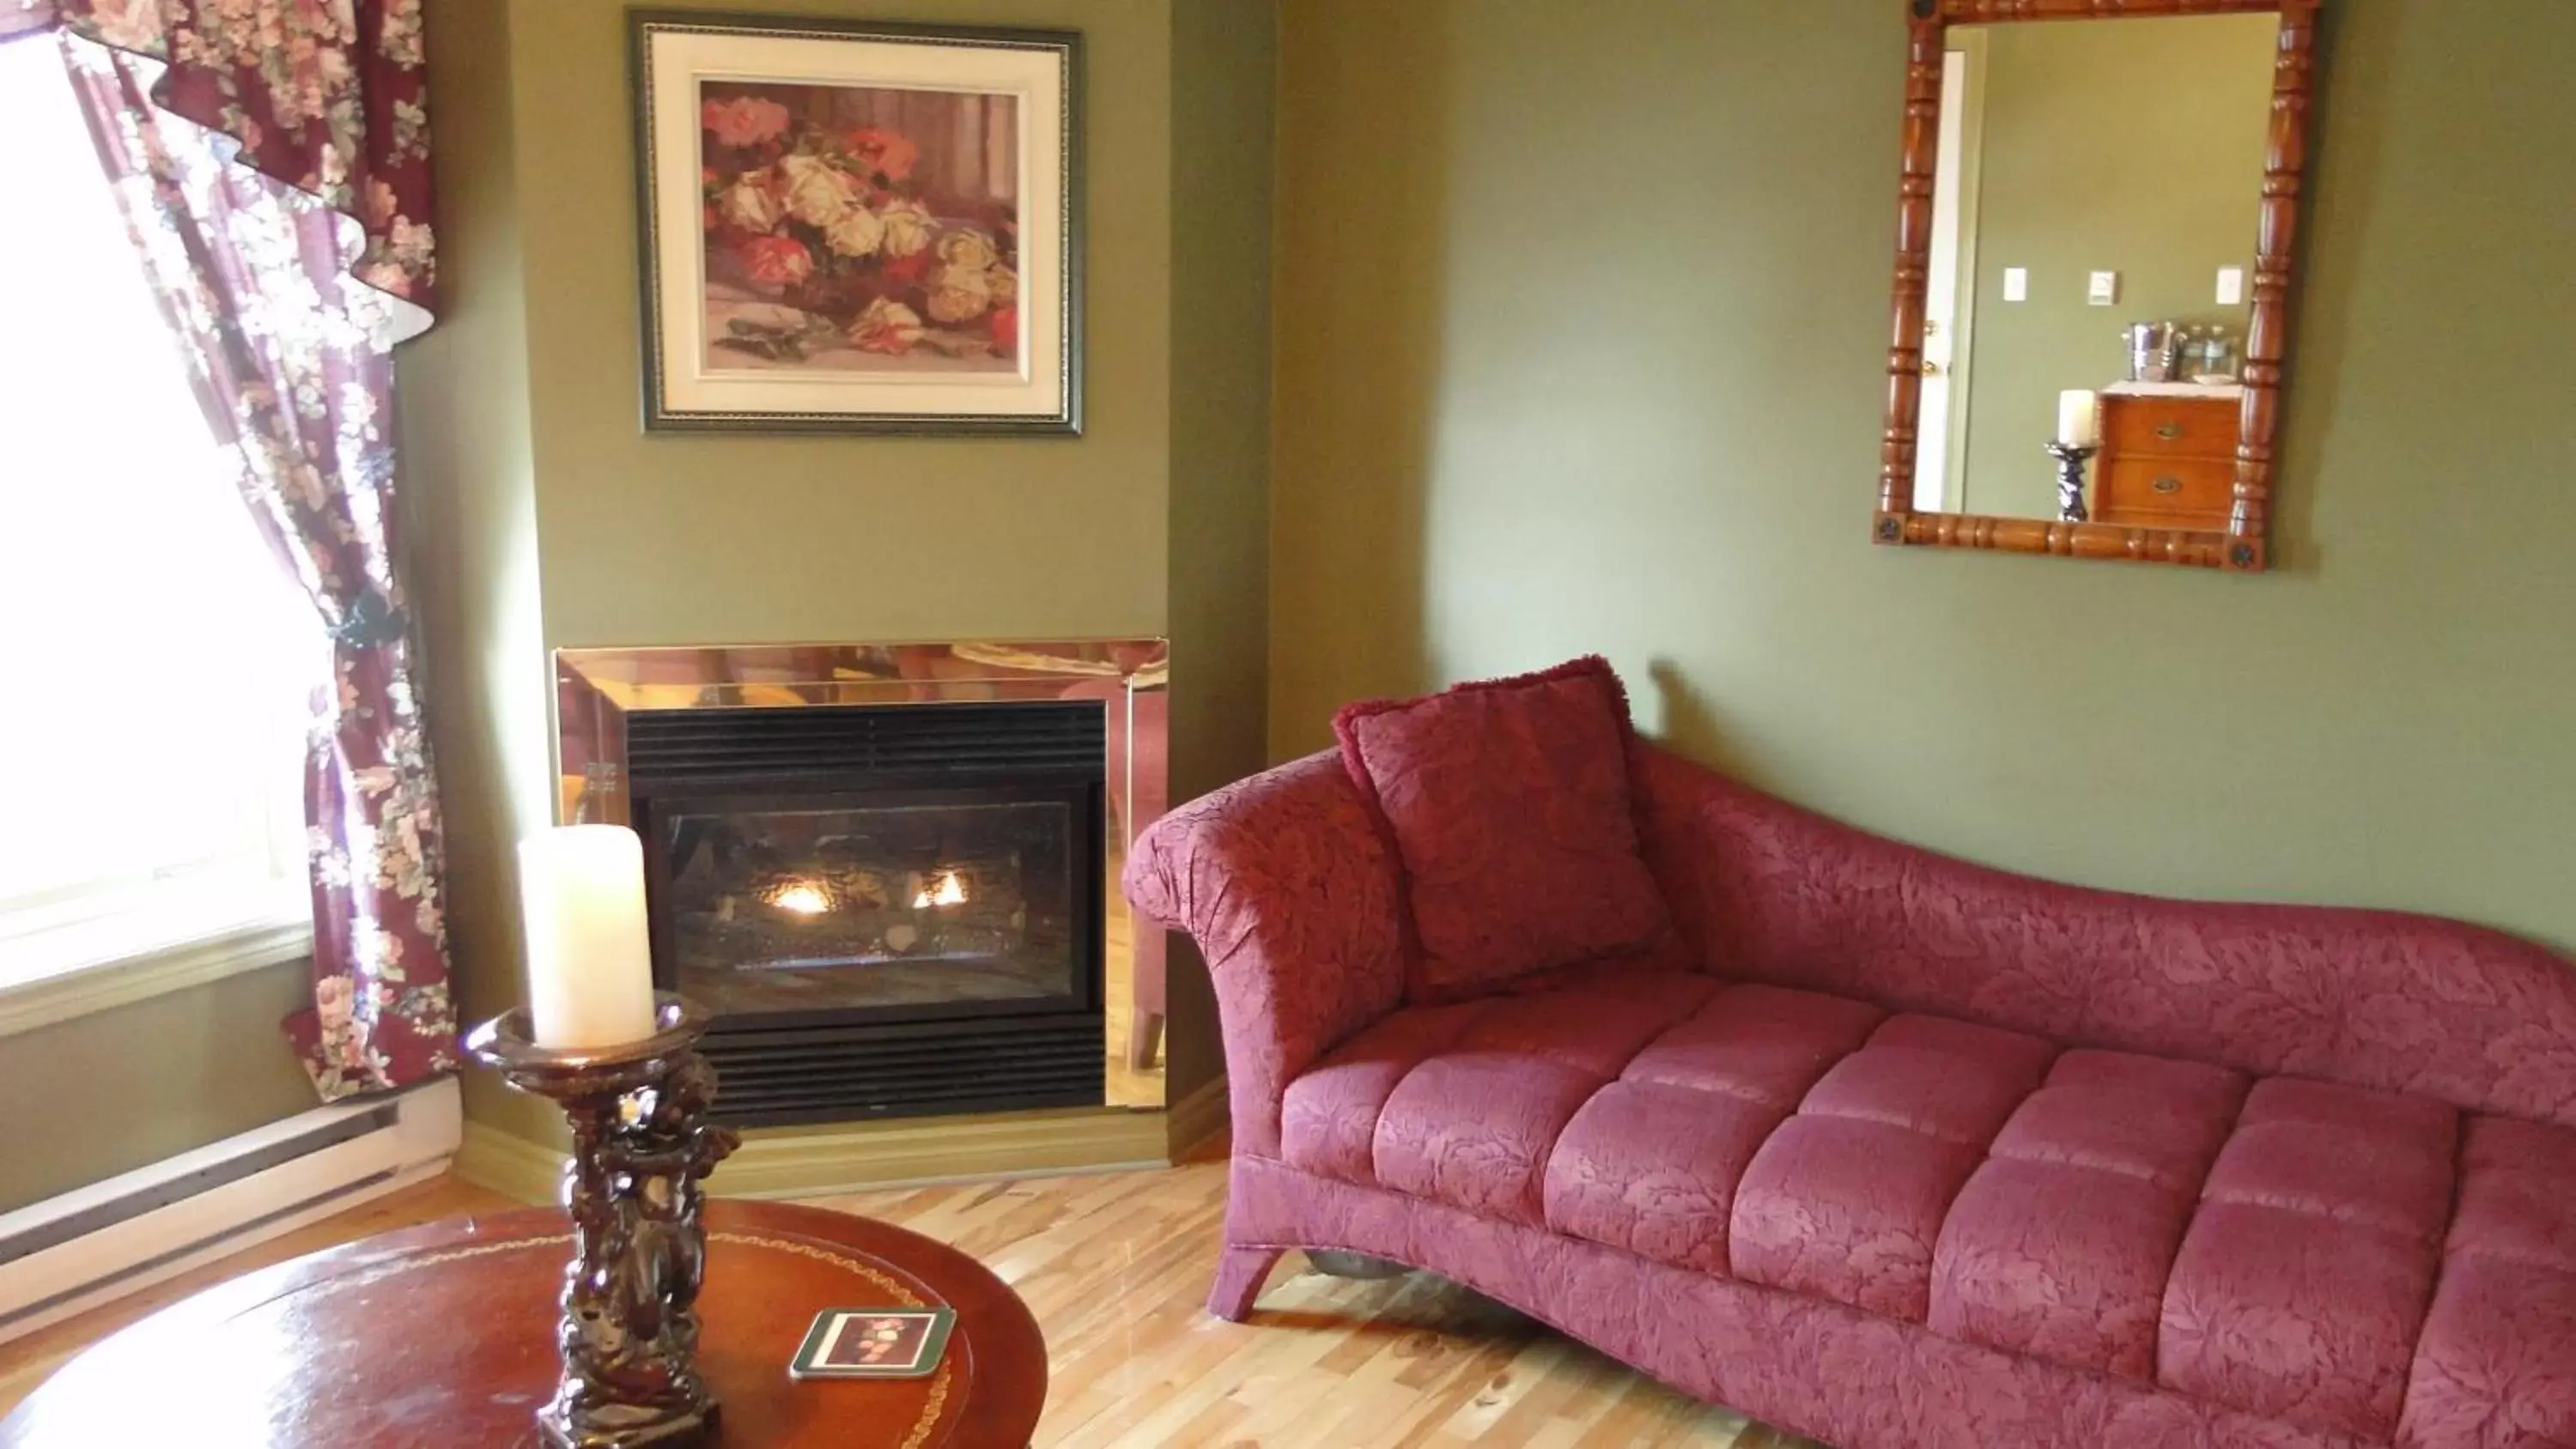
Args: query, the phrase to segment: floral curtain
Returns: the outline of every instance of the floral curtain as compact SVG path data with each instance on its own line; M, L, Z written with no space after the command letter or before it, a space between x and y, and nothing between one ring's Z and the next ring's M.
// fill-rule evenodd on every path
M282 565L305 586L330 637L332 681L317 692L306 790L314 908L315 1006L286 1021L324 1100L408 1085L454 1067L456 1024L447 983L440 819L429 747L417 697L418 653L398 574L392 429L392 341L426 326L432 289L428 178L416 0L297 0L0 0L0 36L57 21L66 62L148 274L175 328L216 439L239 453L241 491Z
M422 0L0 0L0 39L59 26L70 34L168 65L149 93L156 105L237 143L239 162L308 194L355 223L363 239L347 270L398 301L384 317L389 343L425 331L436 302Z

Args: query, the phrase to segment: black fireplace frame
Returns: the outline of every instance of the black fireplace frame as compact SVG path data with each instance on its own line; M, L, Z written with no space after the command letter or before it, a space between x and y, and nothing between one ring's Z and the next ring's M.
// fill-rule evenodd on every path
M709 747L699 739L661 761L650 745L661 711L636 711L628 717L630 757L624 785L631 822L644 840L655 983L674 990L677 972L668 899L671 865L656 832L672 810L834 810L916 803L1065 803L1073 810L1067 845L1079 920L1074 933L1074 991L1069 997L718 1014L700 1046L723 1081L714 1115L730 1124L760 1126L1099 1105L1105 1100L1106 844L1108 813L1102 706L1089 700L997 703L820 706L801 710L698 710L684 712L692 732L732 722L749 736L779 731L776 744ZM908 735L951 720L975 740L944 763L919 742L876 739L873 730ZM1044 738L1043 717L1061 726L1081 718L1092 732L1087 740ZM848 725L847 758L833 763L836 721ZM995 745L1016 724L1032 739L1021 749Z

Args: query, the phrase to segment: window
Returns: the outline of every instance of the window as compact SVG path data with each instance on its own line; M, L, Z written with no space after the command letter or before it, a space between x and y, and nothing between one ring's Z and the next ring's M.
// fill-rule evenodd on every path
M306 916L301 789L307 697L328 668L319 626L298 588L274 562L234 487L232 466L212 441L170 332L152 296L51 41L0 44L0 194L18 199L0 236L0 680L0 991L184 946L261 939L272 960Z

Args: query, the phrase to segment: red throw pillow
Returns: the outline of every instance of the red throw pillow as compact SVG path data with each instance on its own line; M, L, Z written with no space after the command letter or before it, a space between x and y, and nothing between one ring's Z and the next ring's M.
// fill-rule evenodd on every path
M1518 976L1652 944L1670 930L1669 914L1641 853L1626 765L1631 724L1622 687L1607 662L1595 655L1527 676L1467 684L1421 699L1353 704L1336 714L1335 728L1345 766L1389 836L1404 871L1416 952L1407 994L1415 1002L1459 999Z

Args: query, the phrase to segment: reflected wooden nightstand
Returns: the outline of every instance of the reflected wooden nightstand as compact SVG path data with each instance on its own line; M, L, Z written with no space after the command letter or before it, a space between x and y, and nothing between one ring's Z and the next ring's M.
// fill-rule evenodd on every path
M2097 523L2184 530L2225 530L2232 510L2243 390L2239 387L2122 384L2104 392L2100 399L2102 452L2096 461L2091 515Z

